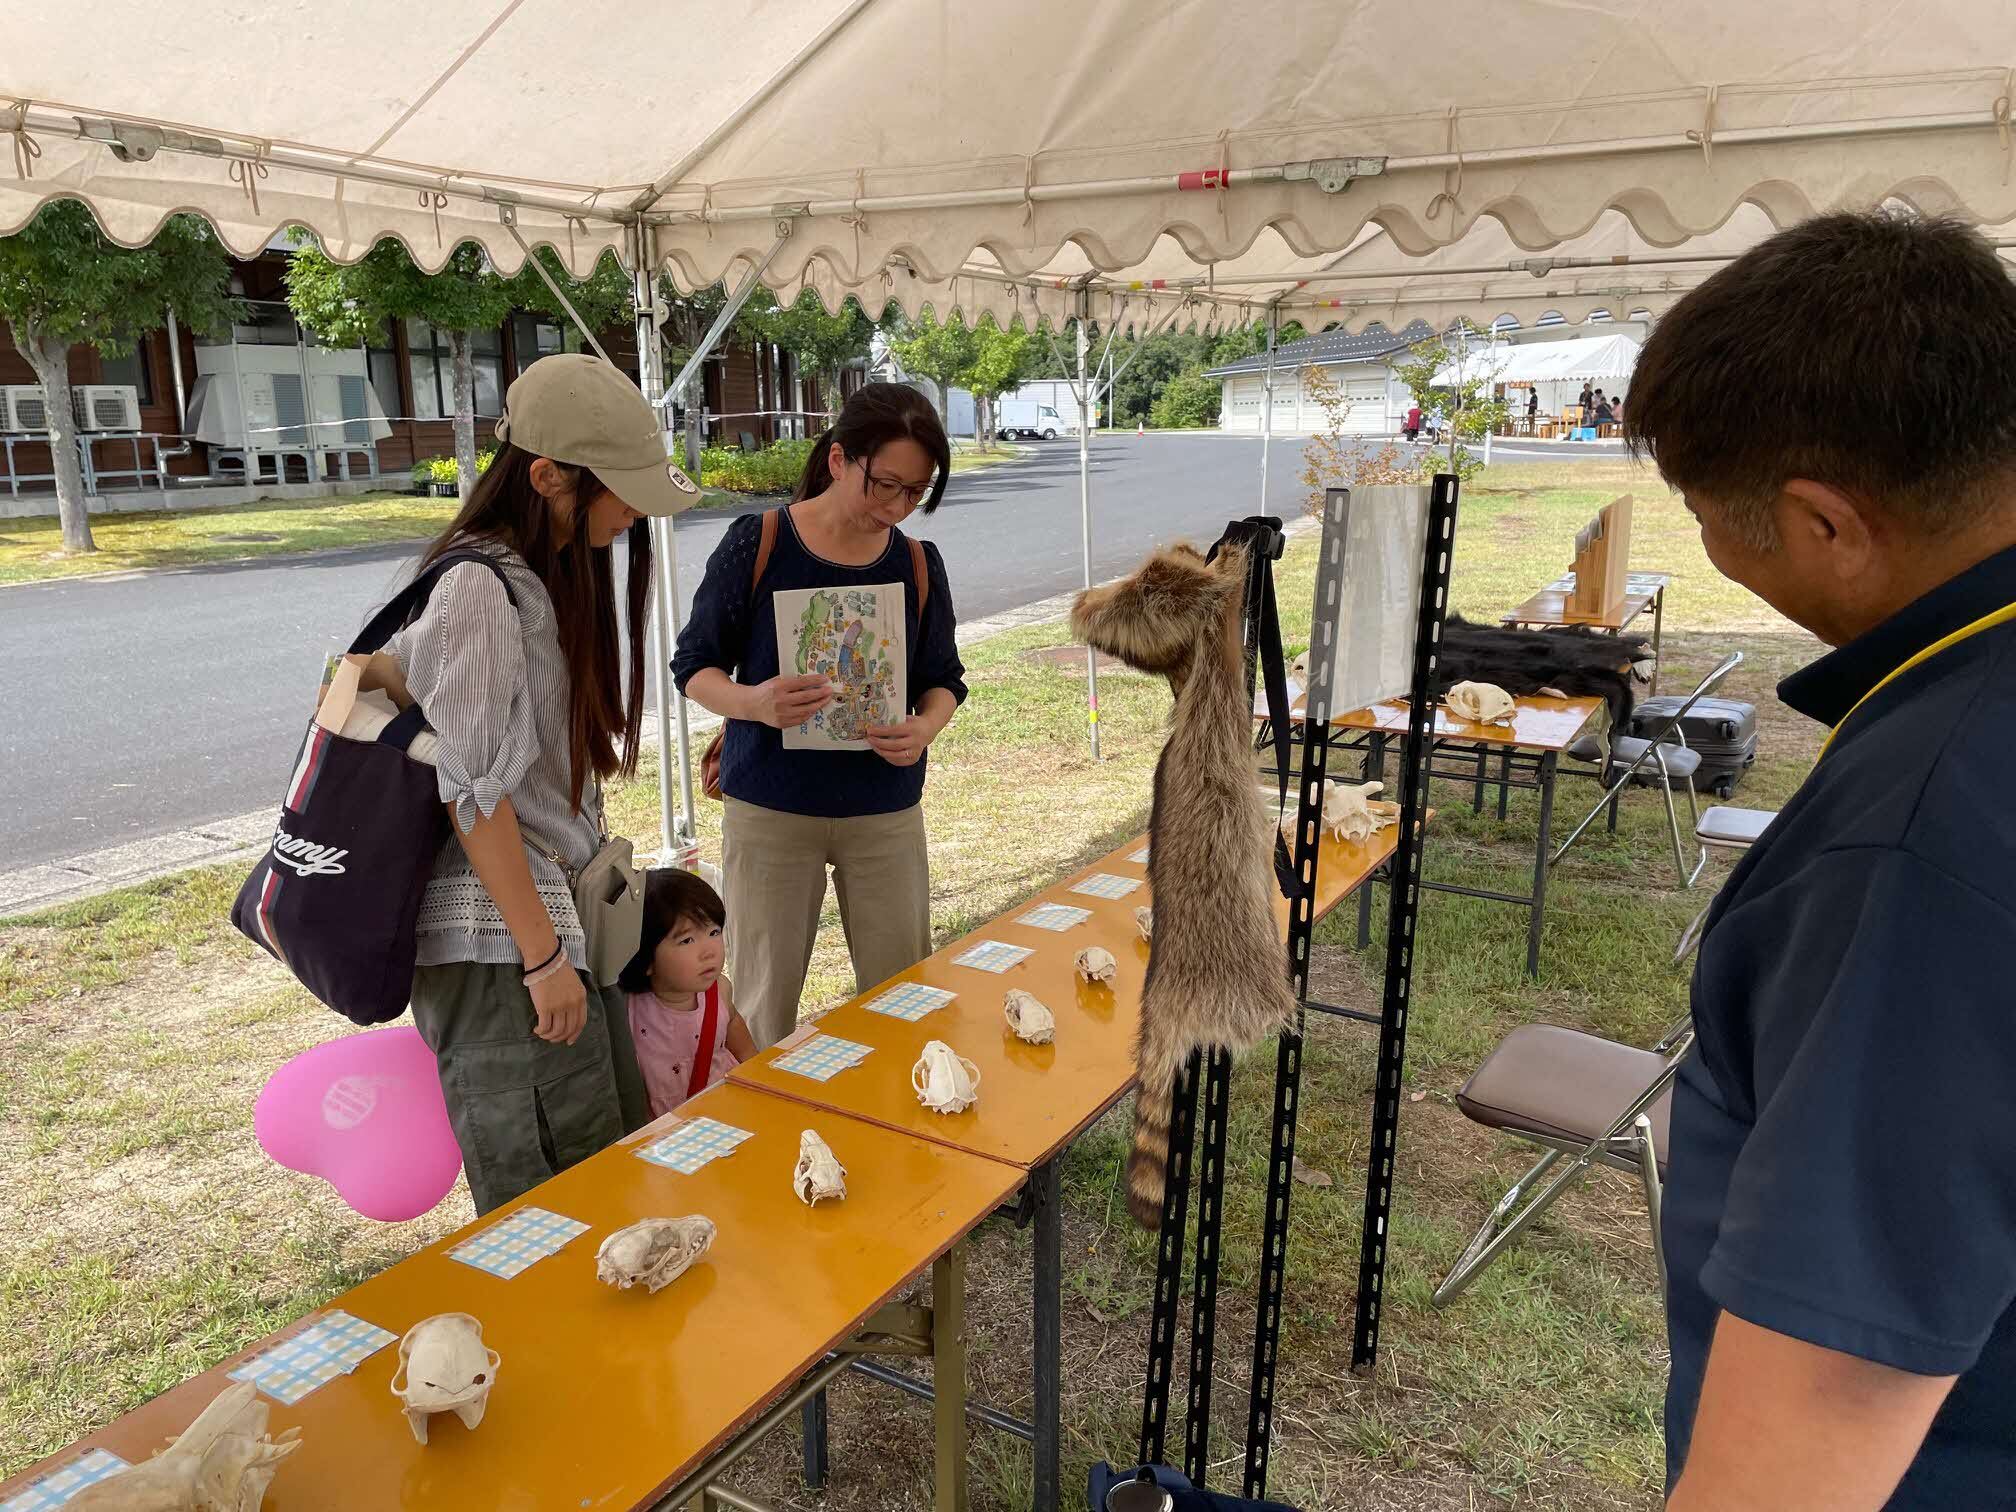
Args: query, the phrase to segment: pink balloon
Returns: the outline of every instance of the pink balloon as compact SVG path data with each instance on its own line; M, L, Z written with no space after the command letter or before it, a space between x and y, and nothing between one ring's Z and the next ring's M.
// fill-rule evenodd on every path
M380 1221L406 1221L430 1211L449 1192L461 1167L461 1154L449 1122L434 1055L412 1026L400 1026L350 1035L307 1050L276 1070L261 1092L254 1109L255 1134L263 1148L279 1165L323 1178L359 1214Z

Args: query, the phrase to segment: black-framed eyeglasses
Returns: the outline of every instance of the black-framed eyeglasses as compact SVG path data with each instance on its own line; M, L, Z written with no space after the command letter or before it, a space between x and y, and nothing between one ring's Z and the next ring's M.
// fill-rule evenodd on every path
M869 493L879 503L887 505L903 500L914 509L932 492L932 481L916 484L910 484L894 478L879 477L872 472L865 460L861 463Z

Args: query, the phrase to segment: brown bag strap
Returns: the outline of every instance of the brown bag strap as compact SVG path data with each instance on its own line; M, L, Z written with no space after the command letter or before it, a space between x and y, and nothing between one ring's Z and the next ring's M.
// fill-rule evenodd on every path
M920 627L929 592L928 566L923 544L920 540L906 537L912 561L913 576L917 589Z
M772 556L778 535L781 509L774 509L762 513L759 524L759 541L752 574L751 587L752 598Z

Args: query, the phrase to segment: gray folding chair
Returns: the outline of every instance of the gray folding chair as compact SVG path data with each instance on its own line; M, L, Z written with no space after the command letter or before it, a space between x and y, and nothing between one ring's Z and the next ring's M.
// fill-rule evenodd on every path
M1673 793L1675 781L1683 785L1692 821L1698 830L1700 819L1693 781L1701 756L1686 745L1682 722L1687 713L1743 662L1743 653L1735 652L1726 656L1666 718L1642 738L1612 732L1606 747L1597 736L1588 736L1570 745L1567 754L1576 759L1596 763L1606 789L1586 817L1574 827L1549 860L1557 865L1600 814L1609 809L1609 830L1616 828L1617 803L1624 789L1635 780L1656 781L1664 798L1675 865L1683 890L1694 886L1706 864L1708 851L1702 846L1691 868L1686 863Z
M1683 1018L1649 1051L1557 1026L1525 1025L1513 1030L1478 1068L1457 1096L1458 1108L1471 1120L1541 1147L1546 1152L1500 1199L1432 1299L1437 1308L1452 1302L1517 1237L1595 1164L1636 1175L1645 1193L1662 1300L1666 1295L1667 1275L1660 1235L1663 1182L1667 1156L1671 1082L1692 1039L1691 1021ZM1539 1185L1564 1160L1568 1167Z
M1750 849L1776 816L1776 811L1713 805L1701 815L1696 825L1695 838L1706 853L1719 850L1739 854ZM1676 965L1685 961L1699 943L1700 931L1713 904L1712 897L1688 925L1677 945L1674 960Z

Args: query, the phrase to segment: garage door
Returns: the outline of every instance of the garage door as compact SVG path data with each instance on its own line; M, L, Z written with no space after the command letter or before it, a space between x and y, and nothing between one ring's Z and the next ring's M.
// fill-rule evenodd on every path
M1383 377L1366 379L1350 379L1344 385L1344 394L1350 405L1345 424L1347 433L1365 435L1385 434L1389 427L1386 405L1386 385Z
M1246 374L1232 377L1223 381L1221 393L1220 428L1227 431L1259 431L1261 427L1261 414L1264 380L1260 374Z

